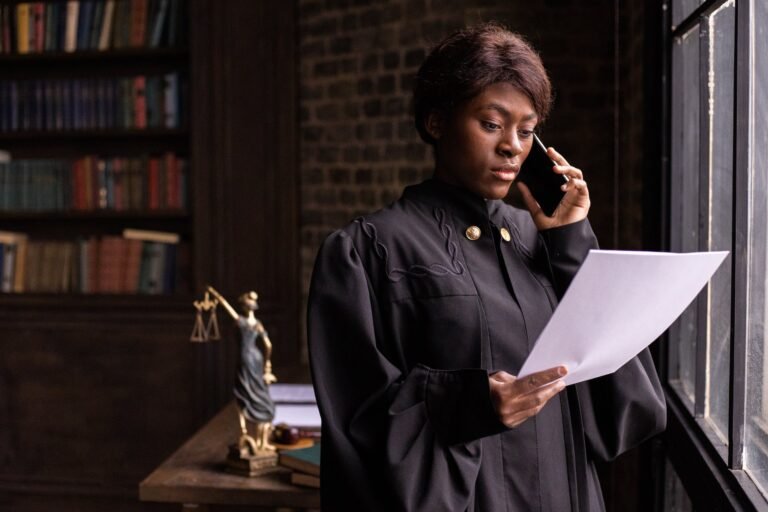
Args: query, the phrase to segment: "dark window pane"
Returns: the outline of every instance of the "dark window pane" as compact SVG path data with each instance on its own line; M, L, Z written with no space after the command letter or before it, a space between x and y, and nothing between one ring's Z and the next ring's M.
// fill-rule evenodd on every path
M672 250L678 252L699 251L699 178L700 102L699 29L697 25L686 34L674 40L672 58L672 80L671 203L671 240ZM696 303L694 302L670 328L670 378L678 380L690 400L694 400L697 323Z

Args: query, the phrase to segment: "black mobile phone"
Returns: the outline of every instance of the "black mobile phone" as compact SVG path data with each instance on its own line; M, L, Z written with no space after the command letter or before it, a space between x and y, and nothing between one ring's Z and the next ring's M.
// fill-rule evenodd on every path
M546 215L551 216L566 193L561 190L562 185L569 179L563 175L555 173L552 168L555 164L546 153L546 148L539 138L534 133L534 139L530 153L523 163L516 179L526 184Z

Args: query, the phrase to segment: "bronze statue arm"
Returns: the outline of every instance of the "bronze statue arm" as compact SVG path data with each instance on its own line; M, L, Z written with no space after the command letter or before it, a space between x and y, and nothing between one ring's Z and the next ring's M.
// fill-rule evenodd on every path
M272 372L271 356L272 350L272 344L266 331L260 321L257 321L256 329L264 343L264 358L265 362L264 369L264 379L267 384L271 384L277 381L276 377Z
M239 316L235 309L229 304L219 292L209 285L207 289L223 306L232 318L236 321L238 320Z

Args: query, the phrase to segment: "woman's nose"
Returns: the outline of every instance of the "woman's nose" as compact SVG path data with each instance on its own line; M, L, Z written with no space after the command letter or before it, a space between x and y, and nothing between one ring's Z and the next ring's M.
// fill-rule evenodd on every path
M498 146L498 153L506 158L510 158L519 154L522 152L522 146L519 139L514 133L509 136L504 137L500 142Z

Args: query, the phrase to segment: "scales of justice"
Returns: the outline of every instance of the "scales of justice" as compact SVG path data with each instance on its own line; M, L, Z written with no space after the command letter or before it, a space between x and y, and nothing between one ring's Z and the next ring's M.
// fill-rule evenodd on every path
M213 286L207 286L202 300L193 302L196 312L195 324L190 338L191 342L207 342L221 339L216 311L220 303L240 330L240 360L234 390L239 416L240 436L237 444L231 445L227 457L228 469L249 476L260 474L277 465L277 455L275 446L270 443L270 436L273 429L272 422L275 412L275 406L269 392L269 386L278 380L272 372L271 356L272 344L266 331L262 324L255 316L254 312L258 307L258 295L253 291L246 292L237 299L242 309L239 314ZM248 433L248 422L255 424L255 437ZM258 345L260 341L263 345L263 353Z

